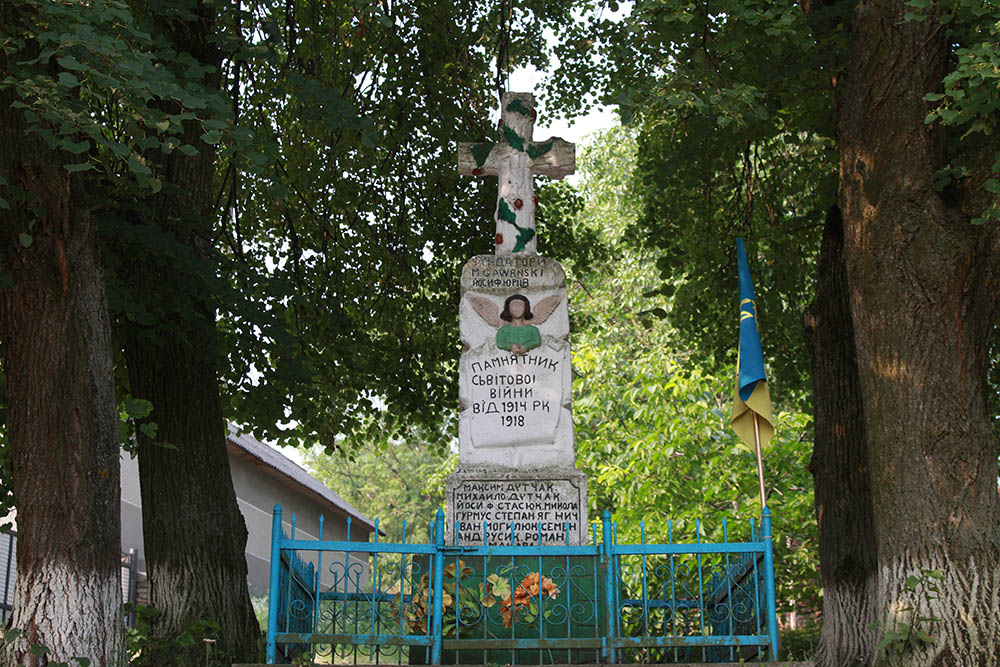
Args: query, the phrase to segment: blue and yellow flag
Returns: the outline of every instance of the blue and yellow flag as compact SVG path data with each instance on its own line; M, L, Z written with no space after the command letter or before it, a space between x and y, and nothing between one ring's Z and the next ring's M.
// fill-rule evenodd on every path
M760 335L756 315L756 305L753 284L742 238L737 240L738 259L740 314L740 330L738 354L738 376L731 422L733 429L750 451L755 453L754 414L758 416L758 428L761 448L765 447L774 433L772 407L764 367Z

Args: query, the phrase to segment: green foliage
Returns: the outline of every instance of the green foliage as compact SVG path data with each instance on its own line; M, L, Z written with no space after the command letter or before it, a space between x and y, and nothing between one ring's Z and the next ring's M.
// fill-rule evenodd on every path
M902 595L909 599L897 608L900 614L906 614L905 620L898 620L893 624L874 623L871 628L882 632L882 636L875 649L878 654L884 650L890 654L902 654L914 647L935 642L931 632L933 626L943 620L935 616L920 616L920 609L932 608L940 593L937 582L944 577L939 570L921 569L919 575L911 575L906 578Z
M793 629L781 630L779 643L780 649L780 661L807 661L812 660L819 645L822 627L819 622L808 622L804 625Z
M817 67L825 65L838 46L808 40L809 29L796 3L718 2L697 10L677 2L640 2L624 24L633 28L650 21L657 27L651 44L616 45L615 60L629 111L640 128L638 185L644 208L635 232L663 252L657 260L664 292L676 303L669 319L686 342L707 362L735 361L735 349L716 322L728 316L735 296L735 236L745 236L758 295L764 351L773 378L785 386L784 401L799 397L807 382L806 356L801 333L801 315L812 296L810 281L801 278L814 275L814 258L825 213L835 200L836 160L830 139L832 94ZM656 70L670 60L684 64L660 76Z
M448 424L437 431L416 425L393 429L381 420L379 426L357 431L346 437L354 441L347 448L354 453L349 456L334 454L315 448L305 453L305 464L312 475L368 516L380 519L379 527L386 532L385 540L399 542L403 540L404 522L408 541L426 541L429 525L436 511L444 502L444 479L457 467L457 455L448 454L453 424Z
M493 250L489 226L496 200L496 180L459 177L453 158L455 141L497 141L492 119L494 95L488 84L498 23L495 7L413 0L388 5L300 0L290 5L251 3L233 21L238 43L233 60L225 66L223 88L233 90L239 123L255 129L250 148L219 164L219 240L223 273L230 277L235 298L226 297L220 324L227 342L226 410L267 438L291 444L317 442L332 449L353 447L354 439L345 439L375 406L384 406L431 425L456 402L454 377L459 349L455 318L448 317L458 299L457 270L470 255ZM572 1L530 2L521 7L512 29L515 61L531 60L542 46L532 22L567 18Z
M168 664L175 664L181 667L221 667L230 665L232 661L226 656L217 654L214 650L215 639L222 630L217 622L200 620L186 628L172 641L166 642L153 637L152 632L159 612L150 606L126 604L124 612L128 614L135 610L136 618L135 627L126 629L126 649L130 664L138 667ZM200 655L184 651L200 644L205 649ZM189 659L184 656L196 656Z
M539 231L539 253L551 257L570 258L578 267L586 267L603 257L607 257L609 250L603 243L596 230L576 223L576 219L583 209L583 200L579 192L565 180L545 182L535 191L540 203L536 216L536 224Z
M92 663L91 659L80 657L76 657L64 662L56 662L46 658L51 652L49 648L43 645L38 644L34 644L29 647L29 652L33 657L41 658L48 667L89 667ZM12 643L25 635L24 631L18 628L6 628L0 641L0 655L4 655L7 649L7 645Z
M137 445L136 436L137 431L151 440L155 439L158 428L156 422L142 421L152 413L153 407L152 403L146 400L129 397L120 402L119 409L118 427L119 437L122 448L131 453L135 453Z
M926 118L928 124L939 122L962 133L959 139L972 144L985 144L980 164L967 160L955 159L940 171L936 184L941 190L966 178L983 190L983 201L971 223L976 224L1000 220L1000 151L995 150L996 142L989 140L996 128L1000 102L996 93L1000 80L1000 8L975 0L950 0L933 4L928 0L912 0L907 4L913 9L905 15L907 20L922 21L929 18L940 23L955 47L955 68L942 79L942 90L928 92L924 99L937 105L931 108ZM987 167L986 155L991 143L993 147L992 166Z
M70 173L94 170L109 179L109 187L131 186L139 192L158 192L163 184L144 154L154 148L168 154L176 150L190 155L199 149L181 139L182 123L193 120L218 130L228 126L229 111L224 98L206 91L200 82L207 70L189 54L175 52L161 34L151 30L125 1L95 0L83 11L77 2L66 1L12 0L13 22L0 33L0 43L6 55L6 75L0 83L0 89L12 91L16 97L11 107L21 110L28 125L28 132L41 138L49 149L62 152L67 162L63 167ZM8 207L12 201L24 203L26 194L9 184L0 193L0 206ZM182 107L176 113L168 111L162 104L166 100ZM21 245L30 245L30 237L25 237Z
M701 539L722 541L722 517L729 517L729 538L747 533L747 520L761 514L754 458L740 448L728 424L736 373L732 364L706 365L685 348L669 322L651 313L657 307L669 313L680 307L670 298L642 296L658 283L656 255L620 244L617 257L583 274L571 271L576 288L571 297L574 322L574 418L579 466L588 473L591 517L610 509L618 523L620 542L639 541L641 521L645 521L646 540L666 542L670 538L668 521L673 519L673 540L695 540L695 520L701 518ZM765 482L771 493L768 504L773 511L779 605L786 611L794 604L818 609L819 590L815 518L808 461L811 451L811 421L807 414L791 410L778 410L776 434L765 454ZM628 168L628 133L623 129L599 139L583 156L584 188L588 202L580 224L594 224L609 245L622 238L637 211L629 196L633 171ZM716 327L729 333L730 345L735 347L738 333L735 303ZM602 160L612 147L621 156L617 165ZM775 384L771 393L779 397L783 387Z

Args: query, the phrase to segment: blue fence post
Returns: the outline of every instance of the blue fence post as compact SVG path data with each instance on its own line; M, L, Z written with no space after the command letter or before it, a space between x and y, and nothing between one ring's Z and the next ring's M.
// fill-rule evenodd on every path
M315 581L313 594L314 606L314 613L311 632L319 632L320 624L320 600L322 584L322 566L323 550L317 551L317 566L315 572ZM318 518L319 528L318 540L323 542L324 536L324 529L325 517L321 513Z
M433 587L432 624L433 642L431 656L431 665L440 665L443 639L443 579L444 559L443 548L445 544L444 537L444 512L438 507L434 525L434 534L435 550L433 556L433 572L432 583Z
M269 596L267 630L266 659L267 664L276 664L276 640L278 617L279 591L280 548L282 515L282 508L277 502L273 509L271 550L269 582Z
M605 510L602 515L602 539L603 543L602 558L604 569L604 605L605 609L604 640L603 645L605 653L604 657L605 663L615 664L615 649L613 643L616 611L615 606L615 569L611 515L609 511Z
M767 626L770 645L769 660L778 661L778 633L776 613L776 597L771 514L768 507L764 506L762 513L762 537L764 544L764 559L765 575Z

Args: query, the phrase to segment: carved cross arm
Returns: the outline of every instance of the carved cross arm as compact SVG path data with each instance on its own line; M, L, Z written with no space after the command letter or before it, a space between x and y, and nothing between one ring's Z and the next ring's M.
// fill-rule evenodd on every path
M481 176L485 175L498 176L500 163L506 152L507 147L502 144L496 144L489 142L479 142L475 143L463 142L458 144L458 170L460 174L465 175Z
M532 142L529 146L527 151L531 159L531 171L536 175L544 175L557 180L575 172L575 145L560 138L551 138L543 142Z

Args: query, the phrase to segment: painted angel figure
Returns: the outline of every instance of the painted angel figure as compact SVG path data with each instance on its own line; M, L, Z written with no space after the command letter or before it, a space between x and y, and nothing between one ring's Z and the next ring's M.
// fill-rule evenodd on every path
M533 311L528 297L520 294L513 294L505 300L502 311L498 313L496 305L487 299L469 295L467 298L475 311L486 323L497 329L496 344L499 349L509 350L516 355L523 355L541 345L541 335L535 324L543 324L555 310L561 300L559 295L550 296L538 302Z

